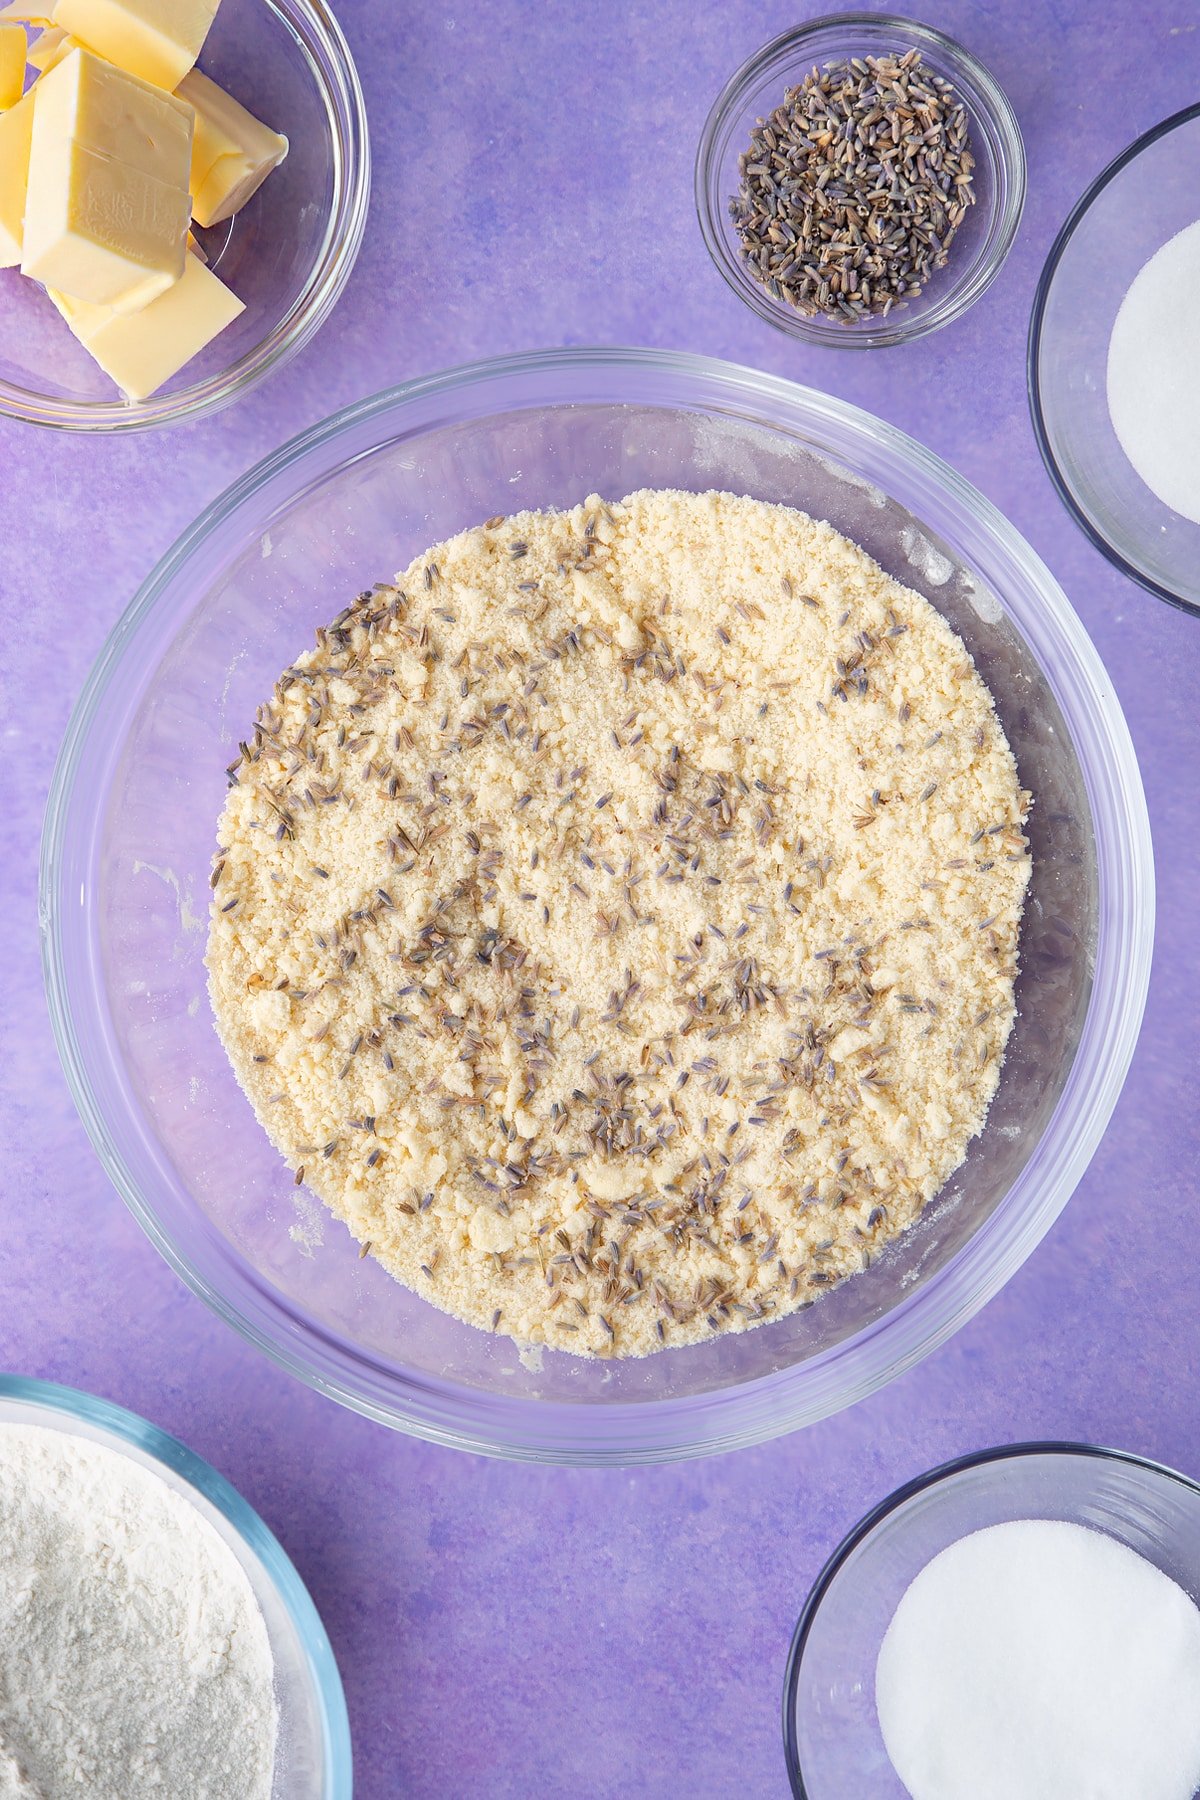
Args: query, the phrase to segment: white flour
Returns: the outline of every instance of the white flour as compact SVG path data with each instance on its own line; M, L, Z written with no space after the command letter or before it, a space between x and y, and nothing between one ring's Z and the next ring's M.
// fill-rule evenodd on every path
M189 1502L140 1465L89 1440L38 1427L2 1423L0 1430L0 1800L144 1800L270 1800L277 1722L267 1628L248 1580L232 1552Z

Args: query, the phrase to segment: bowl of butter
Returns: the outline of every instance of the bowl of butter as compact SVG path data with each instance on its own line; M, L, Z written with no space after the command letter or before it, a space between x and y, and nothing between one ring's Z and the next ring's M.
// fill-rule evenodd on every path
M346 41L322 0L18 0L0 9L0 414L60 429L121 431L196 419L230 404L299 350L322 325L346 284L361 242L369 196L369 151L363 95Z

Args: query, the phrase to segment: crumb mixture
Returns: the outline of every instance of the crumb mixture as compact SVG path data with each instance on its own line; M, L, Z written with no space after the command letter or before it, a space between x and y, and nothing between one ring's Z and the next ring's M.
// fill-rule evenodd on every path
M718 493L642 491L619 503L494 519L430 550L390 584L362 594L281 677L233 767L219 833L208 963L218 1030L260 1120L291 1166L385 1267L436 1305L476 1325L581 1353L634 1355L779 1318L870 1263L940 1189L983 1124L1013 1016L1018 926L1030 866L1023 826L1029 803L990 698L961 642L924 598L898 584L834 528L790 509Z

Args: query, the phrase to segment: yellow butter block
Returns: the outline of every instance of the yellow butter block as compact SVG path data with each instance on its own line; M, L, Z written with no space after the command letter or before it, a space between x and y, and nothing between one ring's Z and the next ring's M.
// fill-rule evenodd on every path
M58 65L74 49L78 47L76 41L59 27L47 27L30 43L27 54L28 63L42 73L46 73Z
M0 111L6 111L16 106L23 96L27 46L26 33L22 24L0 23Z
M72 297L52 288L48 288L44 291L65 321L73 327L75 322L82 317L89 303L77 301Z
M136 311L180 278L189 217L188 197L143 173L73 144L69 145L55 184L63 198L58 209L46 207L36 173L36 111L21 272L47 284L60 285L71 294L128 311Z
M10 4L0 7L0 23L15 23L46 28L50 24L49 7L31 7L18 0L10 0Z
M34 94L32 90L15 107L0 115L0 267L11 267L20 263L23 249L23 230L34 106Z
M193 114L188 105L82 49L77 49L36 83L21 272L81 299L130 311L139 309L183 275L190 210L188 191Z
M56 0L52 20L94 51L136 75L167 90L174 90L196 61L215 16L220 0Z
M135 316L122 315L109 308L92 306L48 289L51 298L80 342L129 398L136 401L150 397L244 311L243 303L193 255L187 256L184 277Z
M197 223L206 228L231 217L246 204L269 174L283 161L288 151L288 140L268 127L199 70L193 69L180 84L176 94L195 109L195 126L191 172L192 213Z
M190 210L189 196L137 170L70 143L54 177L55 198L48 204L37 161L35 108L21 272L84 299L134 312L181 278Z
M86 148L120 161L174 187L189 188L194 116L190 105L78 46L38 84L37 137L59 134L70 138Z

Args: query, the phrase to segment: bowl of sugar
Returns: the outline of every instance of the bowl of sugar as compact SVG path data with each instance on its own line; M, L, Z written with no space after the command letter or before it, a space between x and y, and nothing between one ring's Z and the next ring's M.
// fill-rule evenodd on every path
M1069 511L1094 544L1120 569L1151 592L1184 611L1200 614L1200 333L1196 332L1194 296L1200 284L1200 105L1193 105L1160 123L1127 148L1092 184L1068 217L1048 257L1034 300L1028 350L1028 381L1034 428L1047 469Z
M1130 1800L1192 1800L1200 1788L1200 1486L1186 1477L1131 1454L1084 1445L1034 1442L984 1451L925 1474L895 1492L857 1525L825 1566L801 1614L788 1659L783 1722L788 1771L796 1800L839 1800L858 1793L880 1800Z

